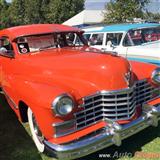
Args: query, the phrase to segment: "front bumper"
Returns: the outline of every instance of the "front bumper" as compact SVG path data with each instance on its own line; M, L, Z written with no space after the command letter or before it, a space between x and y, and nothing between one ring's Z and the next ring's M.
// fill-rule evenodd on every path
M114 144L118 146L120 146L123 139L124 139L133 135L150 126L154 126L156 127L158 126L158 122L160 119L160 103L157 104L153 106L147 104L143 106L143 114L137 119L129 123L124 125L120 125L117 123L109 120L105 120L106 122L106 128L95 134L90 136L87 136L74 142L68 144L60 145L53 144L47 141L44 141L45 146L47 150L55 156L60 159L66 160L78 158L84 156L102 149L112 145Z

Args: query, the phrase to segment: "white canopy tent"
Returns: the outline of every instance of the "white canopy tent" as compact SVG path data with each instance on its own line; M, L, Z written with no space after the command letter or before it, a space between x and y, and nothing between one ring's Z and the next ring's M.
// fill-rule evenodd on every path
M76 15L71 18L63 23L63 24L71 26L83 27L89 25L98 24L102 23L102 22L104 18L104 11L102 10L83 10L83 11Z

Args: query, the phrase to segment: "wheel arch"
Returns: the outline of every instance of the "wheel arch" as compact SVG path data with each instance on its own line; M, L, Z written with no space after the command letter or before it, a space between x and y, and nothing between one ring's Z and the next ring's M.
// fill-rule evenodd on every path
M27 114L28 106L24 101L20 100L18 104L19 111L20 115L21 121L24 123L28 122L28 118Z

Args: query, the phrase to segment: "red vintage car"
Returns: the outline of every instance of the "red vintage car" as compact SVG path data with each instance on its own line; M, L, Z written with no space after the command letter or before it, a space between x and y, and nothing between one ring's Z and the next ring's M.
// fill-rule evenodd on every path
M35 143L40 152L48 151L59 158L63 159L72 159L84 156L91 153L114 144L120 146L122 140L140 131L149 126L157 126L160 118L160 97L159 93L160 87L160 68L151 64L129 61L113 53L108 54L104 54L96 49L89 48L85 40L82 35L84 33L78 29L62 25L54 24L36 24L9 28L0 31L0 84L7 100L11 107L22 122L29 122L30 129Z

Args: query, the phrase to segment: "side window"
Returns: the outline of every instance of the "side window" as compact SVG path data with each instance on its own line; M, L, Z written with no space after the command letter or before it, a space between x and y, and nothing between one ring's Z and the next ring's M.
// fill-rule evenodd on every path
M156 41L160 39L160 28L158 27L156 28L152 28L142 29L142 32L144 36L144 41L147 42Z
M88 41L89 41L91 34L83 34L84 38Z
M123 42L123 46L127 47L128 46L133 46L134 45L130 36L127 34L124 39Z
M9 57L13 56L13 48L8 38L6 37L1 37L0 40L0 51L1 55L8 56Z
M68 46L74 46L75 45L75 41L76 37L75 33L68 33L64 36L66 37L66 42Z
M102 45L103 44L103 40L104 34L102 33L98 33L100 34L93 34L91 38L90 39L90 45Z
M83 46L83 44L80 38L78 37L80 36L76 36L75 40L74 44L75 42L75 46Z
M21 54L25 54L29 52L30 52L29 46L27 40L28 39L24 37L20 37L19 39L18 37L17 43L19 51Z
M143 42L141 31L142 30L134 30L136 31L132 31L132 33L130 35L135 46L136 45L141 45Z
M141 30L139 29L137 30L132 30L128 31L128 32L125 38L124 39L123 45L126 46L135 46L143 44L145 42L144 37L144 35L143 35Z
M61 45L61 47L65 46L69 46L71 47L78 46L76 47L80 46L83 46L84 44L84 43L81 38L81 35L76 34L78 33L68 32L70 33L63 33L62 37L63 35L63 41L64 45ZM57 40L59 43L59 39L57 35Z
M114 46L118 46L120 44L123 33L107 33L106 37L107 35L106 40L106 46L109 42L110 45L110 43L114 45Z

